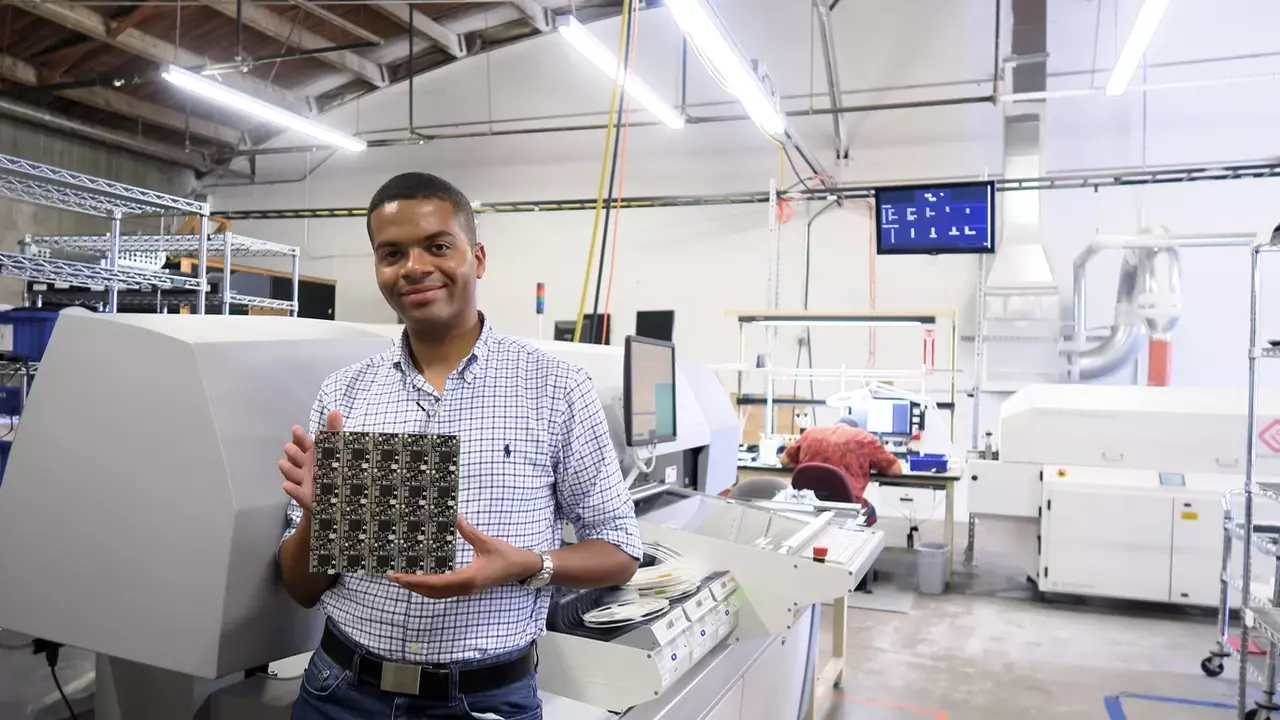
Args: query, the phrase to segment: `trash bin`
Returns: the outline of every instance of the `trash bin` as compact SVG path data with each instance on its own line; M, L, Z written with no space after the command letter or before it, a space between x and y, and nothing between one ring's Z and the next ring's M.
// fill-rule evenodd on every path
M924 543L917 546L916 550L917 566L917 589L919 593L926 595L940 595L946 590L946 572L949 553L949 545L942 543Z

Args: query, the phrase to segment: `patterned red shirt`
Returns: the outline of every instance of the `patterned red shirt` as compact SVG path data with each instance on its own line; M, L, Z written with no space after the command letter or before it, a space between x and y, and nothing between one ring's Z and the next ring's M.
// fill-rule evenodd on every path
M786 449L782 457L788 465L797 466L806 463L824 463L844 470L850 477L859 502L863 500L865 489L869 482L871 472L888 473L899 464L899 460L885 449L878 438L865 430L844 425L832 425L811 428L802 433L796 441Z

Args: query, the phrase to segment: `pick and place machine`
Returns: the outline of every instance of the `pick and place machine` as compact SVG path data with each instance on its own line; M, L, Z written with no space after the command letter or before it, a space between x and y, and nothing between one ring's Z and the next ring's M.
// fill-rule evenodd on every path
M298 687L298 677L266 677L264 668L298 665L317 644L324 616L293 604L279 578L275 560L286 504L276 467L289 427L304 422L325 376L386 349L402 328L277 317L68 315L60 318L29 397L0 494L0 627L96 652L97 719L286 718ZM547 634L539 643L539 683L550 720L581 720L715 717L749 720L812 716L816 606L852 592L881 550L884 536L817 509L767 507L713 496L736 475L737 420L727 396L710 368L675 360L673 347L634 339L624 348L537 341L533 344L585 368L592 375L636 502L646 553L645 565L628 587L584 593L555 589ZM595 617L591 611L623 600L648 609L632 616ZM824 565L810 560L814 544L843 548Z
M1002 524L1015 542L1021 566L1043 592L1119 598L1188 605L1214 606L1219 603L1225 492L1243 487L1247 430L1247 399L1243 391L1224 389L1063 384L1032 386L1019 391L1001 406L999 459L969 459L969 510L980 518L982 538L987 528ZM1263 399L1259 406L1259 448L1257 474L1263 484L1280 476L1280 443L1272 443L1280 417L1280 403ZM1273 503L1255 504L1255 522L1280 522Z

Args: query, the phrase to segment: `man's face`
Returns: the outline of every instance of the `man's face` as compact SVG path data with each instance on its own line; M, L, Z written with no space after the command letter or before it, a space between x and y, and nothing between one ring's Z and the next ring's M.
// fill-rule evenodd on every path
M387 302L408 327L438 328L465 321L467 314L475 312L475 280L483 276L485 268L485 251L481 244L471 246L465 230L447 202L431 199L395 201L379 207L370 217L370 232L374 255L377 283Z

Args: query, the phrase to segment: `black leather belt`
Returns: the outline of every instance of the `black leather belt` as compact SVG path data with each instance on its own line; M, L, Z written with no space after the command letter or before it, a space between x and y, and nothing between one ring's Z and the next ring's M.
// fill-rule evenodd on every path
M321 650L338 665L349 671L355 669L358 681L395 693L419 696L432 701L445 702L450 700L450 668L446 666L429 666L381 661L366 654L361 656L357 668L355 660L360 651L327 624L320 643ZM523 654L510 660L487 666L458 669L457 693L463 695L499 689L524 679L536 669L536 656L532 644Z

